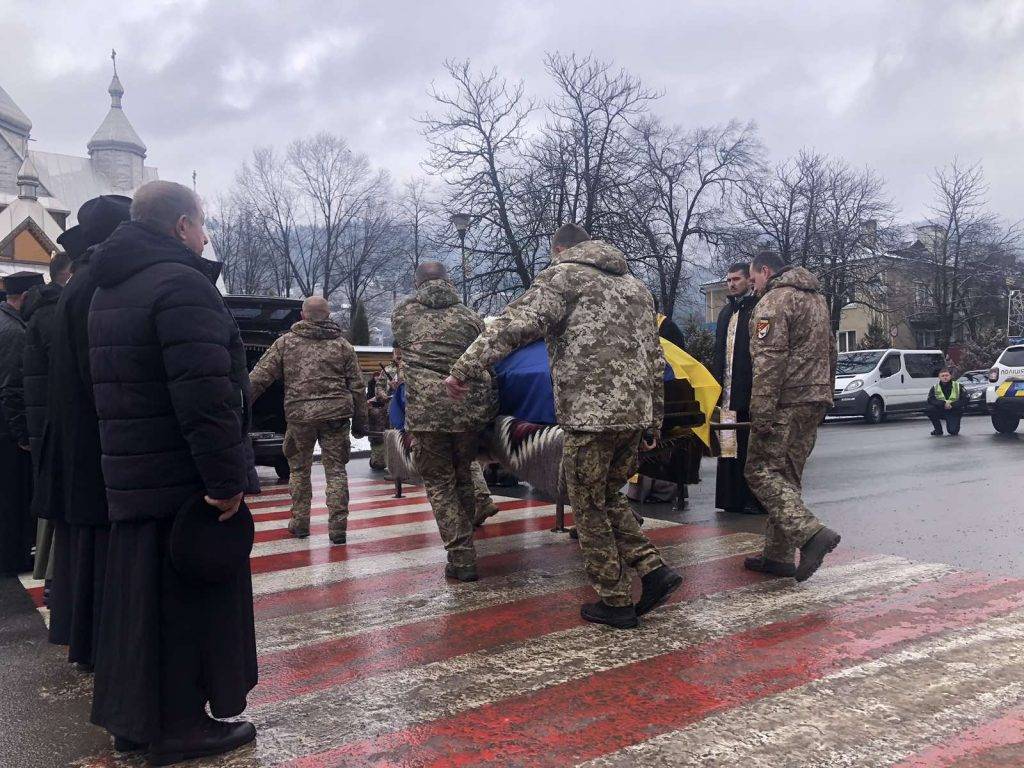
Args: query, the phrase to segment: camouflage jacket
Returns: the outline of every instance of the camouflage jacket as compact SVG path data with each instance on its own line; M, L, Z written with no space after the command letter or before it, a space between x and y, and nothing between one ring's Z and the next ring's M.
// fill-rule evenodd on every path
M333 320L313 321L302 320L294 324L289 332L280 336L264 354L250 375L254 401L274 382L283 381L285 415L288 422L317 422L353 418L353 432L364 432L367 418L365 387L354 350Z
M454 377L469 382L486 368L527 343L543 337L547 345L559 424L565 428L581 431L619 431L651 427L660 428L663 410L665 363L659 339L655 311L650 291L638 280L628 274L624 255L612 245L594 239L567 249L552 258L552 264L538 275L527 291L507 307L451 369Z
M816 277L803 267L787 267L772 277L752 314L749 326L753 375L750 409L752 421L773 422L778 407L802 404L832 404L837 351L828 308Z
M397 305L392 316L394 344L401 354L401 376L406 388L406 428L411 431L459 432L480 430L496 415L497 399L489 372L482 369L482 376L475 381L467 397L456 404L447 393L444 382L453 364L484 328L484 322L476 312L462 304L453 286L445 280L431 280L422 284L414 295Z

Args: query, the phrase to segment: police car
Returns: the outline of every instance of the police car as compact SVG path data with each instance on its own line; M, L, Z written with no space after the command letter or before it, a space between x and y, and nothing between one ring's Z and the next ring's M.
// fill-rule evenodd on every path
M1001 432L1012 432L1016 430L1019 419L1015 420L1006 415L1007 411L1001 408L997 410L997 402L1006 395L1000 395L1001 391L1006 392L1004 385L1007 381L1024 380L1024 345L1016 344L1007 347L1001 354L989 372L989 385L986 392L986 403L996 429Z
M1017 429L1024 414L1024 375L1020 378L1011 378L995 386L994 399L990 406L992 423L997 432L1008 434L1014 433Z

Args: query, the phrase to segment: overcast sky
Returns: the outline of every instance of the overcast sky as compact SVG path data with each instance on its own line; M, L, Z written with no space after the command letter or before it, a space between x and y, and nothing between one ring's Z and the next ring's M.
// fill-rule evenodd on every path
M322 128L338 133L400 180L418 172L425 149L415 119L431 107L426 92L446 57L468 58L479 68L495 66L542 98L550 90L541 64L545 51L594 53L627 68L665 96L655 108L668 121L691 127L737 118L755 120L772 157L780 159L806 146L878 169L907 221L923 214L929 195L928 172L952 158L983 162L990 183L993 208L1008 218L1024 218L1024 0L781 2L594 0L467 2L293 0L277 2L178 0L155 2L0 0L5 65L0 72L0 83L31 118L36 149L80 154L109 107L110 48L116 48L126 111L163 178L186 182L197 169L200 192L209 197L229 185L235 170L255 145L279 145Z

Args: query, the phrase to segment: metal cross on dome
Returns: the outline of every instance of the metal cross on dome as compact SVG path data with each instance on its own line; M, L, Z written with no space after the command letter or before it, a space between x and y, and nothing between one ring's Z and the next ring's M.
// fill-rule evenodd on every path
M111 53L111 57L113 65L114 74L116 75L117 74L116 65L116 50L112 48Z

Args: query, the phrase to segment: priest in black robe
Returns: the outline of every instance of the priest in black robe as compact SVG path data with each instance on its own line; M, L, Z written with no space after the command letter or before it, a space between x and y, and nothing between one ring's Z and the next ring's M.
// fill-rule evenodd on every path
M21 312L29 290L43 283L42 274L23 270L9 275L2 280L6 298L0 305L0 576L14 576L32 569L31 552L35 537L35 522L31 514L32 467L23 391L23 353L26 337L26 325Z
M737 422L748 422L753 370L750 351L749 320L757 301L747 263L735 263L728 268L726 280L728 294L727 303L720 312L717 323L715 352L712 373L722 386L721 408L735 412ZM749 433L746 429L735 430L736 457L718 459L716 482L716 507L729 512L755 514L762 514L763 510L749 489L744 474Z

